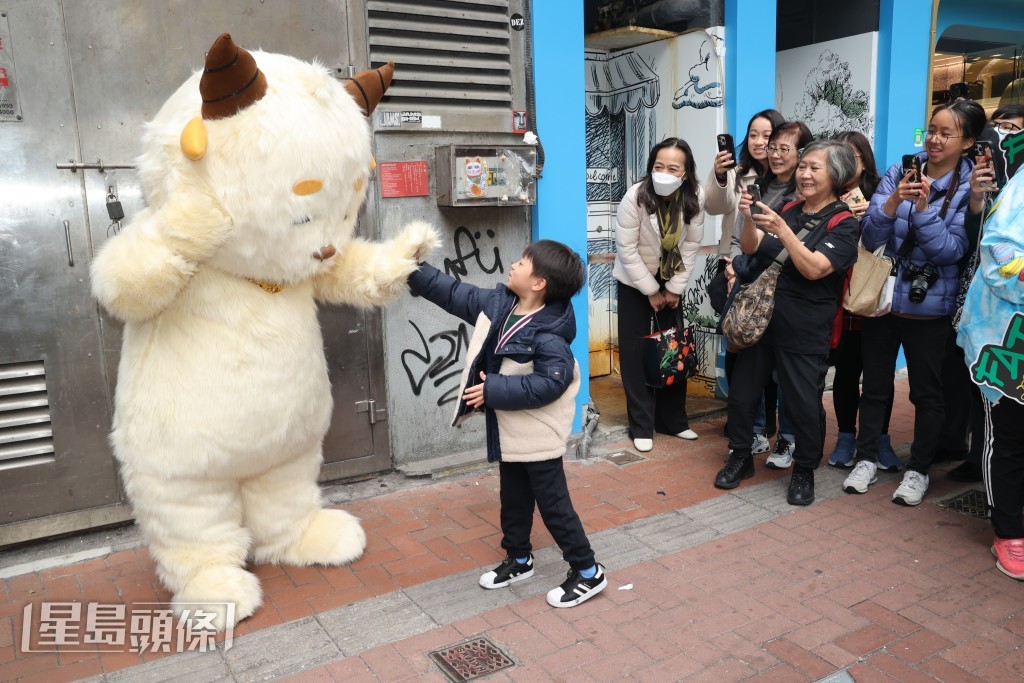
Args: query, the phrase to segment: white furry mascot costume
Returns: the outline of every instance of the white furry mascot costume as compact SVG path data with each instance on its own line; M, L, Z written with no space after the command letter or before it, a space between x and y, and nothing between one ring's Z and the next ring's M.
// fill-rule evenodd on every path
M360 557L367 539L357 519L343 511L323 508L317 480L332 402L316 302L377 306L397 297L420 258L437 244L434 232L424 224L409 225L396 239L377 245L351 237L373 165L368 116L391 81L391 64L340 83L325 68L282 55L244 51L225 33L211 46L204 71L196 73L171 96L147 128L138 168L148 207L100 251L92 265L93 292L104 307L125 323L111 440L135 514L179 614L201 602L218 613L218 628L251 615L262 604L259 579L244 569L246 562L339 565Z

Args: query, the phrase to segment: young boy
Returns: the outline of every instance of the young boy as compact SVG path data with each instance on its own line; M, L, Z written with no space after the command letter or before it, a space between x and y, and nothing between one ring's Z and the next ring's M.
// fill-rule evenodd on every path
M486 589L500 588L531 577L535 573L530 538L535 503L544 522L570 566L566 581L546 594L548 603L555 607L573 607L601 592L607 584L604 568L597 562L569 495L562 460L575 411L574 400L579 388L579 371L569 345L577 333L571 299L584 285L584 266L578 255L560 242L542 240L528 246L521 259L510 267L507 286L484 289L453 279L424 262L409 280L411 291L476 326L468 348L453 426L480 409L485 412L488 461L499 461L502 545L508 556L497 568L482 575L478 583Z

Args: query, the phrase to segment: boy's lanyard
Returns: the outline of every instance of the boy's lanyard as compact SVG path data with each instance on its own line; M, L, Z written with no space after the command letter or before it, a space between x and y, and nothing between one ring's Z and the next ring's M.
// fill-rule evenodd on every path
M541 307L524 316L505 331L499 338L496 345L496 349L499 349L506 343L519 331L539 312L545 307ZM503 324L503 328L507 326L509 320L517 306L513 306Z

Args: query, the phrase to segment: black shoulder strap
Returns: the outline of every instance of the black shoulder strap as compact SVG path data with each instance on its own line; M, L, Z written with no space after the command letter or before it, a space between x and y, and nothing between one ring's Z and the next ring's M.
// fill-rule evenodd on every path
M824 219L829 217L846 205L837 201L822 209L809 219L802 230L796 235L797 239L802 242L810 232L814 230ZM775 258L774 262L780 266L784 265L790 256L787 249L783 248ZM803 202L796 203L791 201L785 208L795 208L803 205Z

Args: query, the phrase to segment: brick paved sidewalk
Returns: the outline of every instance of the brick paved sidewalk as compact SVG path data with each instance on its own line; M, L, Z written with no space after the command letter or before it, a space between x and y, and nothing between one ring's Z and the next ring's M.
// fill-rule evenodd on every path
M1024 678L1024 588L996 571L988 551L989 525L927 503L916 509L896 508L889 499L898 482L893 478L862 496L844 496L687 549L609 572L610 584L603 594L572 610L552 610L540 594L390 643L306 671L291 680L378 681L446 681L428 655L433 650L483 635L503 649L517 665L487 678L491 681L611 681L626 678L644 681L815 681L840 671L854 681L1018 681ZM465 591L477 590L473 576L465 576ZM773 494L781 496L785 487L773 487Z
M722 681L762 675L783 680L813 680L845 667L860 681L884 670L905 681L929 672L944 680L1020 678L1024 670L1017 647L1024 617L1024 587L997 573L985 548L991 536L986 523L940 509L932 503L953 490L937 475L925 504L915 509L900 509L887 501L898 478L885 479L866 496L846 497L837 491L842 472L819 470L819 499L843 496L795 511L784 503L784 474L759 468L757 477L728 495L709 486L726 453L720 418L694 425L702 439L693 443L660 436L647 460L620 467L600 458L566 464L574 502L601 556L614 571L608 591L577 609L554 611L541 596L565 571L538 519L534 544L549 561L524 594L492 591L509 604L444 623L427 615L427 632L358 652L335 642L307 662L305 677L380 680L427 677L444 680L424 652L480 633L493 637L519 664L509 674L514 680L614 680L619 660L631 662L627 672L657 680L706 675ZM477 596L476 574L500 560L496 471L492 469L415 489L355 501L344 506L362 519L370 540L366 555L348 568L255 567L265 591L265 607L235 630L237 651L290 630L354 627L350 616L366 605L362 620L388 617L388 603L452 580ZM130 681L164 655L109 652L24 654L19 649L25 604L64 600L127 604L168 601L145 550L129 550L90 561L10 578L0 582L0 680L74 680L102 674ZM743 531L716 533L715 539L630 558L614 554L629 535L655 523L685 536L688 511L743 498L767 487L773 492ZM912 410L900 381L891 432L897 445L910 439ZM225 676L248 681L248 674L225 664ZM633 591L616 589L633 582ZM913 646L912 656L898 650Z

